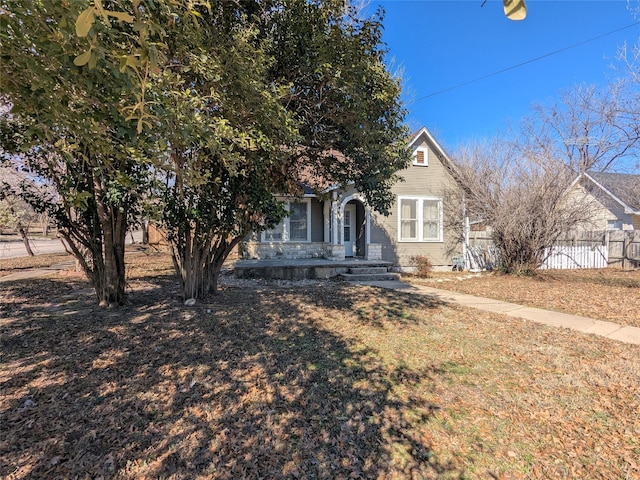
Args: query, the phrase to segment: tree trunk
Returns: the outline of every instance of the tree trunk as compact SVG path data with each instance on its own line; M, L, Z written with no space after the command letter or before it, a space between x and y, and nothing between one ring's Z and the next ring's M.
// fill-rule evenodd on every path
M225 261L229 255L245 236L239 236L234 238L230 242L224 241L219 241L213 253L213 259L210 270L210 293L217 293L219 277L220 272Z
M230 242L218 239L213 245L210 239L197 241L197 235L187 234L181 240L182 250L176 242L172 242L172 254L175 267L180 276L182 292L184 300L202 298L209 294L213 294L217 292L219 276L223 263L236 245L241 241L244 236L233 238Z
M126 231L126 214L120 211L116 208L105 208L103 212L107 215L101 215L101 222L104 238L104 262L102 272L96 272L100 277L100 289L96 288L99 301L101 306L117 306L123 304L125 299L125 264L124 260Z
M27 233L24 227L20 224L18 226L18 230L19 232L25 247L28 256L34 256L34 253L31 248Z
M184 300L201 298L206 295L208 288L206 273L206 261L202 261L207 257L208 249L208 245L198 242L195 235L188 233L181 241L183 246L182 250L178 245L172 244L172 252L175 267L181 278L181 289Z
M149 221L145 219L142 223L142 244L145 245L149 245Z
M17 228L25 247L28 256L34 256L34 252L32 251L26 230L19 218L18 214L15 209L13 205L9 205L9 210L12 215L17 218Z

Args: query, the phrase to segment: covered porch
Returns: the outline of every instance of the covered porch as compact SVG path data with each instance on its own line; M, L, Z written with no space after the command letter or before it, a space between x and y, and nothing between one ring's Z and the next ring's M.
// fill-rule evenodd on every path
M330 194L330 198L320 198L312 194L307 194L302 198L284 200L290 213L281 223L274 228L253 236L239 245L239 258L243 261L277 261L328 260L335 262L350 260L380 261L382 257L382 244L371 243L371 210L362 196L354 191L346 193L334 190Z

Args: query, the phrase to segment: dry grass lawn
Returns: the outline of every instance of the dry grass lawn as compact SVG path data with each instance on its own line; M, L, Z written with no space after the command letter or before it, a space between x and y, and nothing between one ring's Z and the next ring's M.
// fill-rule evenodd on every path
M640 327L640 269L628 270L610 268L593 270L541 270L534 276L516 276L497 273L465 274L459 273L435 273L431 279L419 279L411 278L410 281L427 284L434 287L535 307L575 314L625 325Z
M294 285L229 281L221 293L189 308L183 305L166 255L129 256L130 301L126 307L114 310L99 309L86 282L65 277L1 283L0 293L0 477L13 480L50 478L155 479L361 478L372 479L524 478L640 479L640 347L437 302L429 298L338 282L306 282Z

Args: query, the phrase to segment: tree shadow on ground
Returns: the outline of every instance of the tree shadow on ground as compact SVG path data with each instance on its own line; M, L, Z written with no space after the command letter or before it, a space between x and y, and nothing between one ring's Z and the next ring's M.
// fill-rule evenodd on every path
M418 369L384 364L378 352L328 328L326 314L359 328L382 328L384 314L394 322L412 322L410 308L434 308L438 305L406 295L326 282L323 287L228 289L194 307L184 307L171 292L172 277L160 277L132 295L127 306L116 310L99 309L85 284L46 280L9 283L4 294L10 300L1 309L0 422L3 432L0 442L0 475L4 478L218 478L432 478L446 473L452 479L465 473L457 466L434 457L427 433L437 406L429 403L426 396L417 393L432 390L436 376L447 375L444 366L426 365Z

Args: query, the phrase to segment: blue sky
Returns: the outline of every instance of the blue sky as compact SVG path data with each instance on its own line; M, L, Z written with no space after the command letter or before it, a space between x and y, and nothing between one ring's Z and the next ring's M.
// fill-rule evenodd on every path
M409 110L407 124L413 130L425 125L450 153L459 145L506 130L509 124L517 126L521 118L529 114L532 103L547 103L557 99L560 91L581 83L602 84L619 74L611 66L617 63L616 56L618 49L625 41L630 45L636 43L640 34L640 23L634 26L478 81L474 80L575 45L633 24L636 20L624 0L586 1L526 0L528 13L524 21L510 21L503 15L501 0L488 0L482 8L483 0L371 0L370 7L381 5L386 10L383 39L389 47L389 66L391 70L402 69L404 82L403 98ZM638 0L631 0L631 7L638 7Z

